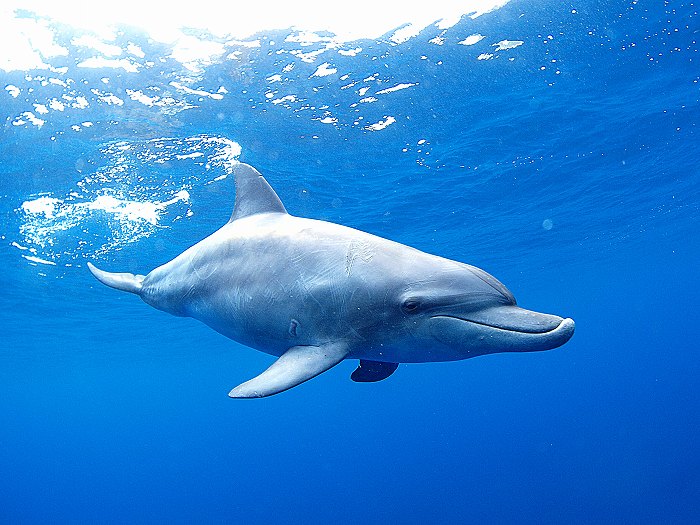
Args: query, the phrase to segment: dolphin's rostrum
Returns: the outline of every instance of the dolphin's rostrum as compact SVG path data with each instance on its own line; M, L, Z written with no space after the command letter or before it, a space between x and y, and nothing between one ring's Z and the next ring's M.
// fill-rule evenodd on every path
M230 391L230 398L263 397L282 392L312 378L347 358L361 360L351 377L358 382L380 381L392 374L400 363L460 360L490 353L548 350L568 342L574 331L574 320L520 309L510 291L494 277L476 267L433 255L358 230L323 221L296 217L288 214L276 193L258 171L246 164L237 164L234 169L236 188L235 208L227 225L145 276L101 271L88 262L89 269L98 280L109 286L136 294L152 306L175 315L192 317L236 341L279 358L264 372Z

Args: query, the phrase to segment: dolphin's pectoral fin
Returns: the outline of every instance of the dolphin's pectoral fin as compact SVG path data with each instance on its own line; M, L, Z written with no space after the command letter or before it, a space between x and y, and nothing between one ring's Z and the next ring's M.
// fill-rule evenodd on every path
M347 346L342 343L331 343L320 346L294 346L289 349L262 374L234 388L228 395L232 398L251 398L264 397L279 393L298 385L330 369L344 359L348 352Z
M387 378L394 373L398 366L398 363L381 362L368 360L360 360L360 363L356 370L351 374L351 379L356 382L375 382L383 380Z

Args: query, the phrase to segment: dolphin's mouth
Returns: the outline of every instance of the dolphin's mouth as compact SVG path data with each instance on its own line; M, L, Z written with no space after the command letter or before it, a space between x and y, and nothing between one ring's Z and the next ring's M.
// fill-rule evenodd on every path
M430 319L430 333L439 341L451 347L457 347L474 344L483 349L483 353L490 353L496 351L530 351L551 349L562 345L572 337L576 325L572 319L530 311L513 305L495 307L474 312L454 314L453 313L436 315Z
M524 309L514 305L502 305L465 313L461 312L439 315L434 317L447 317L464 321L487 327L514 332L534 334L543 334L555 330L561 325L563 318L555 315L545 314Z
M433 318L447 318L454 319L499 330L507 331L511 332L529 334L542 334L554 331L558 329L564 321L572 320L570 319L562 319L562 322L554 328L550 329L538 329L538 327L531 327L513 328L486 323L455 316L443 315L433 316Z

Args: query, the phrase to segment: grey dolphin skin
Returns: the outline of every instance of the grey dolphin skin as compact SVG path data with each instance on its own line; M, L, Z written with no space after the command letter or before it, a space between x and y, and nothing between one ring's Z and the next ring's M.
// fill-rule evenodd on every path
M236 200L233 213L227 225L145 276L103 271L88 263L91 273L105 285L139 295L147 304L174 315L194 317L230 339L279 358L266 371L230 391L230 398L264 397L285 391L319 375L345 359L359 359L359 366L350 377L357 382L375 382L389 377L400 363L410 363L460 360L491 353L542 351L563 345L574 335L574 320L519 308L511 292L499 281L479 268L430 254L358 230L323 221L296 217L288 214L276 193L258 171L246 164L235 165Z

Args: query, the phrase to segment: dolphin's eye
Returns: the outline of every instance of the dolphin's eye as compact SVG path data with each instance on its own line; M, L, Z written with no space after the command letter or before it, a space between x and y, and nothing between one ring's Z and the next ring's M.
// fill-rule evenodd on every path
M416 313L420 308L420 302L416 299L408 299L403 302L401 307L403 312L410 314Z

